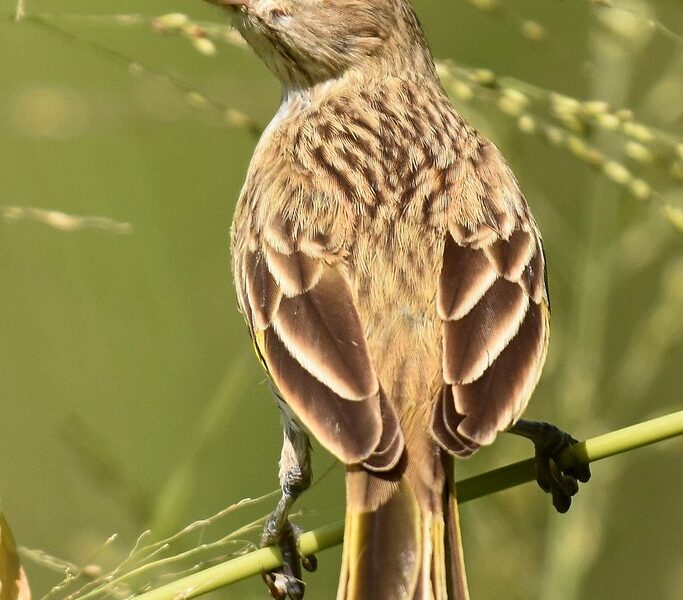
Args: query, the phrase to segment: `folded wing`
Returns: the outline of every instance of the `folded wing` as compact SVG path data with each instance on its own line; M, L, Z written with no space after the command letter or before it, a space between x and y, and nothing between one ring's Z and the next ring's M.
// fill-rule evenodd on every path
M381 471L394 467L403 451L404 442L395 412L383 394L374 369L361 323L348 282L339 266L298 250L282 253L262 242L255 250L247 249L237 265L239 303L247 319L258 350L280 394L299 419L331 453L345 463L364 463L367 468Z
M492 443L498 432L506 429L520 417L539 378L546 352L549 321L549 303L545 280L545 261L540 237L513 178L503 166L498 174L504 179L481 188L488 191L497 190L506 197L507 205L499 197L495 203L484 194L476 199L479 204L478 219L467 220L456 211L451 217L446 233L437 298L437 312L443 323L443 364L444 392L435 404L433 415L433 434L442 447L457 455L469 455L480 446Z

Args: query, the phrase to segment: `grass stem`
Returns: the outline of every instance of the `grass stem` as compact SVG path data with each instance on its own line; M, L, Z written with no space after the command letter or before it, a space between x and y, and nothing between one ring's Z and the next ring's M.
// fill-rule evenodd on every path
M166 584L160 587L136 596L136 600L174 600L194 598L214 590L280 566L281 560L279 550L268 546ZM560 464L565 467L578 463L590 463L674 437L683 435L683 410L650 420L587 440L565 450L560 458ZM459 502L462 503L520 485L534 480L534 459L528 459L460 481L457 486ZM298 539L302 554L309 555L340 544L343 538L344 521L338 521L305 533Z

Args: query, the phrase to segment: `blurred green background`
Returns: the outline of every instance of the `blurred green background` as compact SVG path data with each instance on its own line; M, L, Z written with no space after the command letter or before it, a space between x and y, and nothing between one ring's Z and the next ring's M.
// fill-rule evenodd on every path
M86 17L135 13L149 18L176 10L199 20L226 22L223 14L197 0L149 1L28 0L27 12L43 19L13 23L14 3L5 0L0 23L0 238L0 498L19 544L81 565L117 566L148 526L157 540L242 499L275 490L280 441L278 416L234 302L227 230L256 137L245 128L230 126L189 89L265 123L278 107L279 86L252 53L223 43L212 58L201 54L183 35L158 35L148 24ZM683 351L683 235L665 217L660 204L681 202L681 184L664 168L640 166L624 158L624 143L598 132L583 133L662 192L656 201L637 201L624 189L567 151L525 134L496 105L476 98L455 105L503 149L522 184L545 236L554 313L550 357L528 413L587 437L681 408ZM462 516L473 599L683 599L683 533L680 440L601 462L567 516L553 514L549 500L531 485L465 505ZM484 10L485 1L421 0L415 2L436 57L481 67L578 98L599 99L633 110L639 119L681 139L683 131L683 17L680 0L617 1L624 10L597 8L588 1L506 0L497 12ZM315 449L316 476L328 473L301 502L299 523L308 529L343 517L343 472L321 448ZM66 231L34 219L14 219L10 206L106 217L129 226ZM196 530L171 548L177 550L213 540L268 512L274 498ZM462 476L528 456L531 448L521 440L504 438L456 468ZM334 598L340 550L322 552L319 572L308 576L308 599ZM28 557L23 558L37 598L47 593L62 575ZM261 581L251 580L213 594L217 598L265 598ZM227 555L236 548L225 546L196 555L181 568ZM545 38L536 38L533 22L544 27ZM113 532L119 539L102 548ZM257 540L253 531L239 539Z

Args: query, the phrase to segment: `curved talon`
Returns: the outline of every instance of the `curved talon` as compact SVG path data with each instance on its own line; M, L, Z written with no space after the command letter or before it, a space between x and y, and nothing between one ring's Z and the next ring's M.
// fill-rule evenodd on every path
M305 591L305 585L303 581L289 576L286 580L286 585L287 593L291 600L299 600L303 599Z
M266 585L270 593L271 598L275 600L284 600L289 597L292 600L302 600L305 592L305 584L303 581L283 572L281 568L270 572L262 571L262 578Z
M262 570L262 578L266 585L270 593L271 598L275 600L285 600L287 593L287 588L286 583L284 580L284 574L277 572L267 572Z
M554 508L560 513L563 514L567 512L571 506L571 497L565 495L556 491L552 491L552 499Z
M553 505L558 512L565 513L570 509L572 497L579 492L578 474L585 478L585 473L574 472L574 468L563 470L559 465L556 459L565 447L578 443L575 439L567 434L555 438L554 443L546 445L536 444L537 476L538 485L547 493L551 493Z
M301 555L301 562L304 569L309 572L313 572L317 570L318 562L317 564L317 559L315 555Z
M265 524L261 542L262 547L276 543L280 550L283 563L282 567L270 572L264 572L262 575L272 597L276 600L283 600L287 598L294 600L302 600L305 593L305 584L302 579L302 566L309 571L314 571L317 567L317 559L313 556L305 556L299 553L297 539L302 530L288 521L278 523L277 519L271 517Z
M297 549L299 553L299 557L301 562L301 566L308 572L316 572L318 564L317 559L315 555L305 555L298 550L298 544ZM292 529L295 537L298 541L298 537L303 533L304 533L304 529L293 523L289 523Z
M589 481L591 477L591 472L589 464L577 464L567 469L566 470L566 474L570 475L576 479L580 482L585 483ZM574 443L579 443L575 441L569 445L574 445Z

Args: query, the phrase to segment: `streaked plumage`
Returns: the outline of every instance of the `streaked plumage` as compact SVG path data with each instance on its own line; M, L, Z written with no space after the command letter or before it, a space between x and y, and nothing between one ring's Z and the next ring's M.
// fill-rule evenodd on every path
M548 340L548 300L540 235L514 177L498 150L462 120L452 107L437 78L424 38L410 6L403 0L252 0L215 2L240 6L237 26L285 85L282 107L257 146L233 222L232 245L238 299L259 352L280 395L303 425L336 457L348 465L346 538L338 599L378 600L467 598L455 500L452 490L452 455L467 456L518 420L540 375Z

